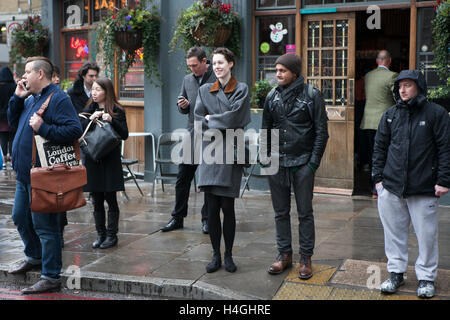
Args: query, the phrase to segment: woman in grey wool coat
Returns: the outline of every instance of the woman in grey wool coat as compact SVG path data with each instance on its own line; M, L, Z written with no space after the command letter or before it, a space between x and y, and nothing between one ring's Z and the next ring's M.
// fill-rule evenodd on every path
M202 122L203 140L213 137L207 135L212 132L218 133L223 140L223 144L218 146L223 150L223 163L205 161L205 156L199 166L199 187L205 194L205 198L207 203L209 232L214 254L213 260L205 267L208 273L216 271L221 267L221 260L220 245L222 230L220 215L221 208L224 216L223 225L223 230L225 245L224 263L226 271L235 272L237 268L232 259L232 250L235 234L236 225L234 203L239 194L242 175L242 165L226 162L227 154L226 129L243 129L250 121L249 87L244 83L238 82L231 72L234 65L234 55L228 48L217 48L213 53L212 60L213 70L218 80L214 83L202 85L199 90L194 113L196 121ZM205 149L211 142L203 141L204 156L211 147ZM221 141L215 137L214 142ZM233 149L228 148L229 154ZM233 154L230 159L235 159ZM229 143L233 147L234 142Z

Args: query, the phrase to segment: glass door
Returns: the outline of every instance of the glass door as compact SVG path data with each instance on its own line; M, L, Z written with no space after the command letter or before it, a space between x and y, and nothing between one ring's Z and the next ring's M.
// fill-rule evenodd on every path
M325 189L335 189L329 192L349 194L353 191L353 182L354 176L353 172L354 102L355 28L355 18L354 13L339 14L302 15L302 49L303 73L306 82L313 85L321 91L326 104L329 121L328 126L330 138L318 172L316 176L316 189L327 192Z

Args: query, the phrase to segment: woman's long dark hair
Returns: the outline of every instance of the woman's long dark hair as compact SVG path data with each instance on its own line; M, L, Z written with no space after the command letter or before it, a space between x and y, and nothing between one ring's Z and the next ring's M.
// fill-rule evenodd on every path
M106 78L98 78L93 82L98 84L105 92L105 112L111 115L112 117L117 118L117 113L114 112L114 108L115 106L123 111L124 111L124 109L118 102L115 93L112 81L110 79ZM93 99L91 94L91 97L87 103L88 106L93 103Z

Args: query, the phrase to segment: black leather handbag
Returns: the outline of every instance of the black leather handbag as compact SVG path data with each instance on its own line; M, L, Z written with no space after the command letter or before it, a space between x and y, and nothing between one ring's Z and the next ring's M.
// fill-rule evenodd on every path
M101 121L96 119L90 121L83 134L81 138L79 139L80 147L84 154L92 159L92 160L97 161L101 159L109 153L120 144L122 139L114 129L110 123ZM81 118L85 115L80 114Z

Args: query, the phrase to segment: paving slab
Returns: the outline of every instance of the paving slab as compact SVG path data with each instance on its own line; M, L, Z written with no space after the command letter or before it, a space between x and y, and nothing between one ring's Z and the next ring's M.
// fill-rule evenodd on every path
M384 280L388 278L389 274L386 267L386 263L348 259L336 273L331 282L334 284L343 284L356 287L380 289L380 285ZM435 282L436 286L436 296L443 296L450 297L450 270L438 269L438 274ZM404 286L400 287L399 292L416 293L418 281L415 274L413 266L409 266L407 270L405 284Z

